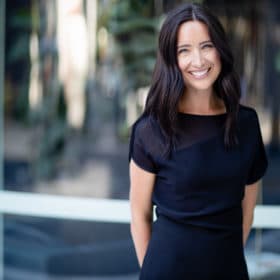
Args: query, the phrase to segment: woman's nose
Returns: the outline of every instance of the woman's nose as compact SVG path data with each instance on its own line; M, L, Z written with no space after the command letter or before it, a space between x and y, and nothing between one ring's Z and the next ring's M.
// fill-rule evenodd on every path
M192 66L196 66L194 67L201 68L204 64L204 58L200 50L194 50L192 54Z

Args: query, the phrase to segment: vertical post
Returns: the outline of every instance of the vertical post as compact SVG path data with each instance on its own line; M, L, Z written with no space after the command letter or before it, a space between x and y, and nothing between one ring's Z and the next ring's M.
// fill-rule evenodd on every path
M4 150L3 146L4 144L3 133L4 125L3 127L4 109L4 78L5 46L5 0L1 0L0 3L0 190L4 188L3 184L4 184L3 176L4 160ZM4 241L3 213L0 213L0 280L4 280Z
M97 25L98 11L97 13L98 5L97 0L87 0L86 3L86 10L87 26L88 30L87 35L88 35L89 55L89 62L90 60L89 67L89 73L90 79L93 79L95 74L96 66L96 57L97 41L96 43L97 37Z
M95 108L96 98L96 82L95 78L96 66L97 41L97 34L98 4L98 0L85 0L86 14L87 23L88 47L88 57L89 61L88 78L87 101L89 104L87 111L88 116L86 122L87 132L92 133L96 133L92 130L95 125L95 117L96 111L92 108Z

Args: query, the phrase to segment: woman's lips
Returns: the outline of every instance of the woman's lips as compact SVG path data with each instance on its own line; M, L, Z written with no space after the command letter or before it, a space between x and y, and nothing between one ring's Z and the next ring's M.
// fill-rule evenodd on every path
M210 71L211 67L208 68L203 70L195 71L189 71L190 74L197 79L201 79L207 76L209 71Z

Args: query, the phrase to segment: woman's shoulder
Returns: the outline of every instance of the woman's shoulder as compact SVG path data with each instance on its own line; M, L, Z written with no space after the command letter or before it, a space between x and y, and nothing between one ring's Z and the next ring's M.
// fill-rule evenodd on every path
M141 115L135 122L133 125L133 129L135 132L135 134L144 137L151 137L151 136L159 133L159 124L155 117L152 115Z
M159 124L155 117L151 116L141 115L135 122L132 126L131 132L130 139L129 160L130 159L134 150L134 155L138 154L139 158L142 158L146 156L155 163L157 161L156 159L163 157L166 148L164 139L161 133ZM153 169L148 169L151 170Z
M247 105L241 104L239 104L239 111L241 116L244 117L248 118L249 117L253 118L257 117L257 113L255 109L256 108L251 107Z
M132 128L132 138L145 147L146 151L148 151L150 154L160 156L165 150L166 146L166 138L163 133L158 120L152 115L147 115L143 116L143 115L137 119Z
M243 121L258 121L258 115L256 109L252 107L247 105L241 104L239 104L239 112L240 120Z
M245 105L241 105L240 103L239 118L239 122L241 130L245 135L253 135L253 136L260 132L260 123L258 114L255 108Z

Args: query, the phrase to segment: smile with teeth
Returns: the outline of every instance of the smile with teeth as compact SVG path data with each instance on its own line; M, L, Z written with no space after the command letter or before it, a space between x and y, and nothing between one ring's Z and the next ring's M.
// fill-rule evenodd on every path
M190 74L197 78L200 78L206 76L207 73L209 72L210 68L207 69L199 71L193 71L189 72Z

